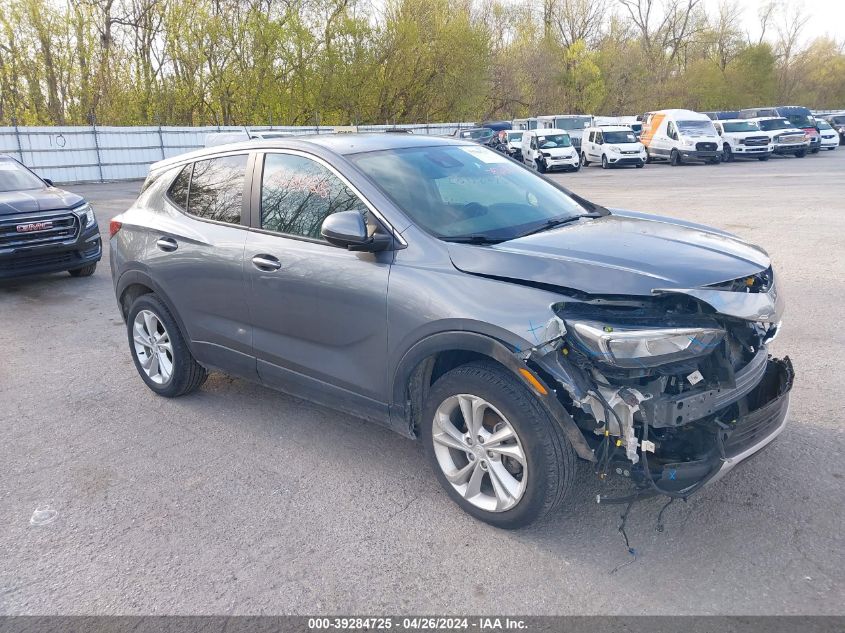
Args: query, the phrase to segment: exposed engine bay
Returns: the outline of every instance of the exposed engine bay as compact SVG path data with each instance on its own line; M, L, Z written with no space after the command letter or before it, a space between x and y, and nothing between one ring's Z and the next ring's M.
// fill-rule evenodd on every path
M603 479L614 473L631 479L639 495L660 494L686 498L777 437L785 422L794 370L789 359L772 359L766 347L776 335L782 309L770 268L757 275L691 291L656 291L653 297L608 297L565 300L553 306L555 316L545 329L549 335L543 344L524 352L521 357L550 383L565 387L556 394L592 449L596 474Z

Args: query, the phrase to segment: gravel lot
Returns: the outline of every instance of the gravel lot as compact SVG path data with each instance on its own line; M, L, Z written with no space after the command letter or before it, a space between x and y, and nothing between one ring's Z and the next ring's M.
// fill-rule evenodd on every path
M462 513L439 487L415 443L354 418L216 373L197 394L177 400L158 399L143 384L132 365L114 296L106 257L94 277L79 280L60 274L0 283L0 614L488 613L555 614L843 614L845 589L843 382L845 378L845 333L840 322L845 306L845 147L836 152L796 159L673 168L661 165L606 171L597 167L553 177L602 204L664 213L721 227L765 246L772 254L788 304L784 327L773 351L791 356L797 372L789 427L767 451L685 504L677 502L666 511L664 532L655 529L660 500L645 501L632 509L627 531L638 558L631 559L617 530L620 507L596 505L597 482L584 472L570 504L545 525L514 533L494 530ZM130 204L140 183L71 186L95 203L101 227ZM59 514L49 525L30 526L33 510L48 502Z

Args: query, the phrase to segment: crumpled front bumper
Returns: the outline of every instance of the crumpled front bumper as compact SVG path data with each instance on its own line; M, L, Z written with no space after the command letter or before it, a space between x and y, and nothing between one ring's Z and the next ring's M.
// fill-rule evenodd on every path
M783 359L769 359L763 378L740 402L748 407L747 412L728 423L714 422L714 447L711 455L701 459L677 463L662 464L658 469L651 468L652 478L660 489L678 493L712 484L719 480L739 464L768 446L784 429L788 420L790 393L793 384L794 374L791 360L787 357Z

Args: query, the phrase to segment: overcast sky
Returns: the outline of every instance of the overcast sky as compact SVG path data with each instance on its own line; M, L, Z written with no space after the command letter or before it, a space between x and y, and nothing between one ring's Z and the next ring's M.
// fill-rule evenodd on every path
M782 2L790 13L797 7L810 16L803 33L805 41L820 36L829 36L841 42L845 40L845 0L792 0ZM743 29L750 33L753 39L759 37L760 30L758 14L760 7L765 3L761 0L741 0L740 3L743 8ZM717 11L720 0L703 0L708 11ZM769 34L775 34L770 28Z

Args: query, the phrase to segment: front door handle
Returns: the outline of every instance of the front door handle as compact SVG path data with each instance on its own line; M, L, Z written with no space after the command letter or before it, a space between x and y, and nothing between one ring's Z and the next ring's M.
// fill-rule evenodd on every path
M252 264L258 269L267 272L275 271L281 268L281 262L274 256L266 254L257 254L252 259Z
M156 244L159 249L166 252L171 252L176 250L178 246L177 242L173 239L168 237L162 237L157 240Z

